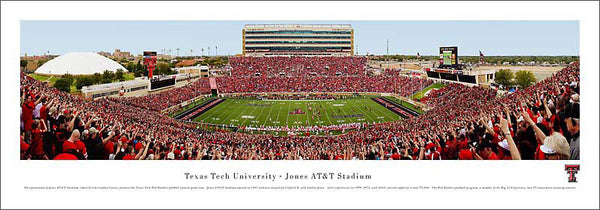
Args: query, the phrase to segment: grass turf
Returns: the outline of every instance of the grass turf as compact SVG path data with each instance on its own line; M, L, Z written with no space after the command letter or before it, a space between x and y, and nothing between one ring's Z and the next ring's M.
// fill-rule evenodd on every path
M41 81L45 81L49 79L50 78L52 77L48 76L47 76L35 74L29 74L29 76L30 76L36 80Z
M439 89L446 86L447 85L439 83L435 83L425 88L421 91L419 91L410 96L409 98L415 99L419 99L423 98L425 93L430 90L435 88Z
M345 99L330 101L265 101L253 99L228 99L224 102L211 109L195 119L193 121L223 125L250 126L287 126L291 127L313 125L334 125L357 122L362 123L375 123L402 120L402 118L384 107L367 98L361 98L359 99ZM316 117L312 120L312 113L321 110L321 117ZM297 109L301 109L305 114L289 114ZM312 107L312 110L308 110L309 103Z

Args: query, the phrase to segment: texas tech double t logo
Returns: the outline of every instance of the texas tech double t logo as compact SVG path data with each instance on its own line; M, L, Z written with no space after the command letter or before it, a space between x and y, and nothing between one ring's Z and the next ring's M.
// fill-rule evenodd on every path
M576 176L575 175L580 169L580 165L578 164L576 165L565 165L565 172L566 170L568 175L569 173L568 182L577 182Z

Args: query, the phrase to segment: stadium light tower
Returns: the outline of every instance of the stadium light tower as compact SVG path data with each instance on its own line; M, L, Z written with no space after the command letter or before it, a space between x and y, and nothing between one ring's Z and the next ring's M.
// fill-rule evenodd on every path
M389 40L386 40L386 56L389 56Z
M388 68L389 66L389 40L390 39L386 40L386 64Z
M215 46L215 56L218 56L218 46Z

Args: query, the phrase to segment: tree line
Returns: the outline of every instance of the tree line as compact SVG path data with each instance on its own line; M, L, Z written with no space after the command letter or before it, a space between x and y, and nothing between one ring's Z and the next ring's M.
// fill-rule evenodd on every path
M579 56L484 56L484 62L494 64L501 64L507 62L511 64L536 62L534 63L538 64L548 63L551 64L567 64L579 60ZM380 56L373 56L369 59L382 61L386 60L397 61L401 62L411 60L418 60L427 61L432 60L436 61L439 60L439 56L422 56L418 59L416 55L384 55ZM459 56L460 63L478 63L481 56Z
M54 87L62 91L66 92L70 92L72 86L74 85L77 90L81 90L82 86L87 86L99 84L103 84L110 83L118 81L126 81L125 73L123 69L117 69L116 72L105 70L102 74L98 73L91 75L86 75L74 76L70 74L65 74L58 79L54 84Z
M508 87L517 85L523 88L526 88L532 85L536 82L536 79L534 75L531 71L523 70L518 71L515 73L508 69L501 69L495 73L495 80L494 78L495 83L502 85L505 87Z
M168 75L175 74L176 72L172 70L170 70L176 66L172 63L168 61L164 60L158 60L156 66L155 70L153 71L153 75ZM142 60L141 60L136 63L132 62L129 62L125 65L128 70L133 73L135 77L148 76L148 72L147 67L143 65Z

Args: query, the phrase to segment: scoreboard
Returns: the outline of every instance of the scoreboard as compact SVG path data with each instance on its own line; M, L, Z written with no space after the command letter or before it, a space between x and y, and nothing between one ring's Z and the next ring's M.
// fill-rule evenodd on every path
M451 67L456 68L458 65L458 47L440 47L440 55L439 60L440 66L447 67Z

